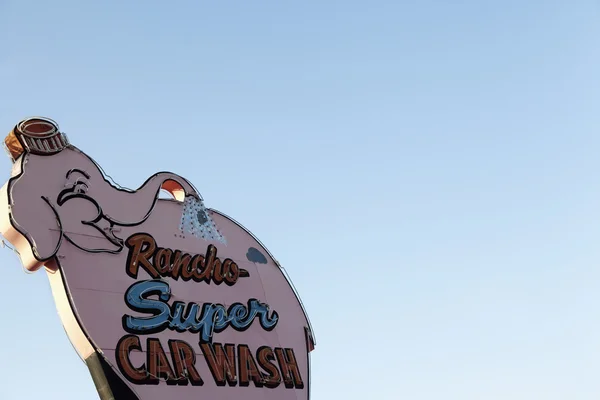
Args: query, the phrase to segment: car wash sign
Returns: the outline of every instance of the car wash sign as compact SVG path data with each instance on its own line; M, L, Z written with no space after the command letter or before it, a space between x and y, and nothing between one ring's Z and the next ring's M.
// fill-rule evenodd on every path
M216 343L212 341L213 334L230 328L242 333L256 322L264 331L273 331L279 319L276 311L269 312L269 306L254 298L248 299L246 304L237 302L227 307L223 304L171 301L172 297L168 280L181 280L196 284L235 285L240 276L240 269L232 259L220 260L215 245L209 245L204 255L191 255L179 250L158 247L153 238L146 234L137 234L130 237L126 243L129 250L126 274L135 279L141 267L155 279L139 281L130 286L125 295L125 302L130 309L147 316L123 315L123 328L131 334L121 338L117 347L117 362L124 375L134 383L155 384L162 378L169 384L182 384L203 385L203 380L195 366L195 350L190 344L182 340L169 340L169 348L172 358L172 365L158 339L148 336L146 340L147 356L146 366L135 368L129 360L130 351L141 349L141 340L136 334L147 335L161 332L168 329L178 332L198 333L198 344L217 386L250 386L275 388L282 384L289 389L304 389L304 383L293 348L272 347L265 345L252 351L247 344ZM155 294L156 300L150 299Z
M24 267L32 271L45 267L59 314L71 342L88 367L102 399L162 399L166 396L181 399L237 399L262 400L309 399L309 353L314 349L314 340L308 319L297 294L281 268L264 246L246 229L225 214L206 207L198 191L184 178L171 172L160 172L151 176L136 190L126 189L111 182L92 158L71 144L55 122L44 118L33 118L20 122L5 139L5 146L13 165L11 177L0 192L1 232L17 249ZM170 193L170 198L159 197L160 191Z

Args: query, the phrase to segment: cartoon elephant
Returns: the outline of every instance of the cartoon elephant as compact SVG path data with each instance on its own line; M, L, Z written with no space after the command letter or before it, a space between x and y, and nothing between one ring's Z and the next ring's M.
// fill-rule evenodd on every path
M74 146L70 145L65 135L59 131L55 121L37 118L24 121L16 127L5 142L15 162L11 179L2 189L1 199L10 206L9 211L2 222L2 232L10 242L22 240L21 236L28 241L30 250L21 255L24 266L29 270L36 270L46 261L55 256L64 239L85 251L98 252L120 252L124 247L123 239L116 236L114 230L117 226L136 226L142 224L149 216L157 200L161 189L171 193L176 200L183 201L186 196L201 198L194 187L185 179L178 175L168 172L161 172L153 175L136 191L121 188L109 182L96 162ZM92 241L86 238L96 237L100 233L106 239Z
M125 189L111 182L93 159L71 144L54 121L44 118L31 118L18 123L5 140L5 147L13 163L11 178L0 190L0 232L15 247L25 268L33 271L45 266L59 315L72 344L89 369L102 400L152 400L162 398L193 399L308 400L310 391L309 353L316 347L311 325L298 295L280 265L258 239L238 222L218 211L204 207L202 197L189 181L168 171L154 174L136 191ZM161 189L171 194L172 200L159 197Z

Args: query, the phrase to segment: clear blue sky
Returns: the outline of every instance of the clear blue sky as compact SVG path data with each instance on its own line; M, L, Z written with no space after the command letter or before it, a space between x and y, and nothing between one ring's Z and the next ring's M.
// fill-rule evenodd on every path
M312 359L312 400L346 399L411 400L597 400L600 387L600 4L593 0L424 1L85 1L0 0L0 127L7 133L23 116L44 115L56 119L75 144L89 153L122 185L136 187L157 170L172 170L188 178L199 188L208 206L228 213L252 230L285 266L302 296L314 326L318 344ZM97 395L86 368L71 347L61 327L44 273L25 275L14 253L0 249L4 319L0 331L0 399L95 399ZM1 180L8 179L10 162L5 156L0 162Z

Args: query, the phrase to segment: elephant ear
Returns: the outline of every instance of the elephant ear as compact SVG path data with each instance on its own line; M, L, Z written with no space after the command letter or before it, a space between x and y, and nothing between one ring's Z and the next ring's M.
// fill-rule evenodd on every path
M63 235L60 219L54 207L47 197L37 195L23 196L18 189L18 180L9 196L11 202L9 214L10 227L7 232L3 232L4 236L16 247L24 267L31 271L35 271L56 255ZM11 184L8 189L11 191ZM17 199L16 195L20 195Z

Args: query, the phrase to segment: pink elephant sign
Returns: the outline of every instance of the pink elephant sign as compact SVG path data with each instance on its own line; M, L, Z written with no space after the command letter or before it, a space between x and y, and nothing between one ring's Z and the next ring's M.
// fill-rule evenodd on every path
M5 140L5 147L13 163L11 177L0 191L0 231L18 252L23 266L31 271L45 268L62 323L75 349L88 366L101 399L187 399L304 400L309 398L309 354L314 348L313 332L300 299L278 263L264 246L242 225L221 212L205 207L203 199L190 182L175 173L163 172L154 174L136 190L125 189L112 182L92 158L72 144L54 121L44 118L30 118L18 123ZM161 191L168 192L173 198L159 196Z

